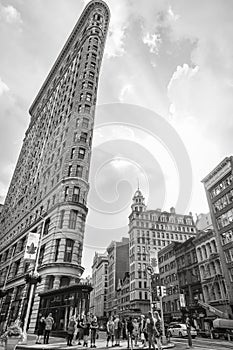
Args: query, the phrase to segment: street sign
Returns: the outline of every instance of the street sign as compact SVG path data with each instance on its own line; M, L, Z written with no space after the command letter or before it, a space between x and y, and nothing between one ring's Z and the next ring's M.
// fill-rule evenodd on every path
M147 268L147 273L151 275L153 274L154 270L152 266L150 265L148 265Z

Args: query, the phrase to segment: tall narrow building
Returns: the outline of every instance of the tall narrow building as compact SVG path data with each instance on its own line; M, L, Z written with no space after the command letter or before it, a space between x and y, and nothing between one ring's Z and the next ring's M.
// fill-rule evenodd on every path
M55 319L56 331L65 331L68 317L72 313L80 313L88 308L90 286L80 286L79 281L84 269L81 263L86 218L88 210L87 206L88 182L95 109L100 69L108 27L110 14L107 6L102 0L93 0L88 3L53 66L30 109L31 118L0 218L0 287L5 291L1 309L0 322L2 326L9 324L18 316L24 319L28 298L29 284L25 284L24 274L33 270L33 262L29 263L24 260L24 252L29 232L36 232L40 234L41 242L38 271L42 279L37 285L29 323L30 330L34 330L39 312L46 314L51 311Z

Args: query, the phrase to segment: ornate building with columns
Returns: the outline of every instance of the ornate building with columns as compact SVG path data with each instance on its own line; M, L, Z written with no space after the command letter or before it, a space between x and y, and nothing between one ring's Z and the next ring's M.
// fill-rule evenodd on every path
M18 316L23 320L27 306L28 294L30 284L25 284L24 275L34 269L33 263L24 261L24 253L28 234L32 231L41 234L38 267L41 282L37 284L33 300L28 326L32 332L35 328L39 310L45 315L51 311L55 319L55 329L61 331L66 329L67 320L71 313L79 313L88 309L90 285L86 284L82 285L80 281L84 268L81 264L86 217L88 210L87 205L88 183L95 109L100 69L109 22L110 13L106 4L100 0L92 0L87 4L34 101L30 109L31 120L24 139L22 147L0 217L0 287L4 295L1 301L0 323L2 327L10 323Z
M130 275L130 297L131 307L136 310L140 309L142 313L147 313L150 308L150 297L149 293L150 285L150 277L147 272L147 267L149 264L153 264L153 259L157 258L159 251L173 242L184 242L190 238L196 236L196 228L193 220L192 213L185 215L176 213L175 208L171 208L169 213L160 209L152 210L148 210L142 193L139 188L135 193L131 207L131 212L129 216L129 253Z

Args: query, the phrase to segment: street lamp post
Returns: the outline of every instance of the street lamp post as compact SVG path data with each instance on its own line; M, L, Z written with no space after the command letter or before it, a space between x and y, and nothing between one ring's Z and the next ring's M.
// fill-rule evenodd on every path
M36 286L38 275L38 268L40 251L41 247L42 239L43 234L45 225L45 218L43 218L42 227L40 234L37 251L36 254L35 263L32 275L32 279L33 277L34 279L30 284L30 289L29 296L26 313L24 321L23 332L23 342L27 342L27 328L31 310L33 298Z

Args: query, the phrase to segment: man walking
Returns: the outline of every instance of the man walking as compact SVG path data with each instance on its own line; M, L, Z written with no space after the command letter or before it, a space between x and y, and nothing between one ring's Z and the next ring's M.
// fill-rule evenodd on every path
M49 340L50 333L52 329L53 323L54 325L54 320L52 316L52 313L48 313L50 314L46 317L45 321L45 325L44 340L44 344L48 344Z
M191 329L191 322L189 317L187 317L186 320L186 324L188 339L188 344L189 348L192 348L192 344Z

